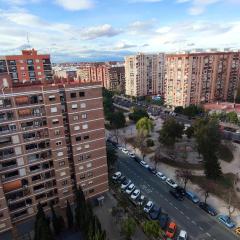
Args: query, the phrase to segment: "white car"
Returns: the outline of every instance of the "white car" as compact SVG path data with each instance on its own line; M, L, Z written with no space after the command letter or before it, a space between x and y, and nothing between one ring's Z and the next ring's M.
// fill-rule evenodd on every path
M149 213L153 207L154 205L152 201L148 201L146 205L145 205L143 210L145 211L143 212Z
M117 146L120 151L121 149L122 151L123 147L119 145Z
M135 186L132 182L126 189L126 193L129 194L130 194L134 191L135 187Z
M162 173L161 172L157 172L156 175L156 176L160 178L161 180L166 181L167 177Z
M145 200L144 194L143 196L142 194L138 200L138 205L142 206Z
M135 158L135 154L134 153L130 153L129 151L128 155L132 158Z
M167 177L166 183L173 188L176 188L178 186L172 179L168 178Z
M140 163L143 167L148 168L149 166L145 161L141 161Z
M178 240L187 240L187 232L185 230L181 230L177 239Z
M122 175L120 171L119 171L115 173L114 174L112 177L113 180L116 180L122 176L120 175Z
M124 190L132 183L131 180L127 179L121 184L121 189Z
M136 200L138 198L140 194L140 190L139 189L135 189L132 193L131 195L131 199Z
M122 152L126 154L128 154L128 150L126 148L122 148Z

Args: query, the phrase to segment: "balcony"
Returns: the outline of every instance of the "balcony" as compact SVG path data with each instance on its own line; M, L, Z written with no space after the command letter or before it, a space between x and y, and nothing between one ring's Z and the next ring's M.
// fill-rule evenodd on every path
M15 97L15 101L17 106L21 106L35 104L39 104L43 103L43 97L40 95L33 95L31 96L23 96Z
M14 124L9 124L11 125L6 125L0 126L0 134L3 134L1 135L11 133L16 131L17 129L16 130L16 125Z
M45 162L41 164L37 164L29 167L30 172L31 174L36 172L40 172L51 168L53 167L53 162L51 161L47 162Z
M45 182L47 183L42 183L38 185L35 185L33 188L34 193L43 191L45 189L54 188L52 187L56 186L56 180L52 180L54 181Z
M6 159L11 157L15 155L14 149L13 148L9 148L7 149L1 150L0 153L0 159Z
M45 112L44 108L28 108L19 110L18 111L19 118L24 119L22 118L27 118L36 117L45 116Z
M14 119L14 115L13 112L4 112L0 113L0 122L9 121L13 120Z
M40 181L38 182L51 179L55 177L55 175L54 170L53 170L43 173L32 176L32 182L35 183L36 181Z
M21 129L25 131L26 130L34 129L39 127L43 127L47 125L47 123L46 119L36 119L38 120L29 121L22 123L21 124Z
M45 151L47 152L43 152L27 156L28 158L28 162L29 164L33 163L37 161L40 161L46 159L51 158L52 154L51 155L51 151Z
M30 207L28 206L32 205L32 199L30 198L28 198L22 201L11 204L12 203L8 204L8 206L10 211L15 211L19 209L25 208L26 207Z
M1 175L2 182L4 182L8 181L13 180L20 177L19 170L14 170L10 172L8 172L6 173Z
M12 104L11 99L5 98L4 99L0 99L0 108L8 108L12 107Z
M7 160L1 163L0 164L0 172L2 170L6 170L10 169L15 168L18 166L17 163L16 159L12 160Z
M35 151L38 150L42 149L49 148L50 144L49 141L41 141L43 142L29 144L25 145L25 148L27 152Z
M3 147L7 146L12 145L12 138L10 137L0 137L0 148Z
M49 137L48 132L48 131L46 128L45 130L33 132L28 133L24 133L23 135L23 139L25 142L29 141L33 141L35 140Z
M47 200L47 198L51 198L55 196L56 196L57 192L57 189L56 189L49 191L45 193L41 193L41 194L35 196L36 201L37 200L42 200L40 201Z

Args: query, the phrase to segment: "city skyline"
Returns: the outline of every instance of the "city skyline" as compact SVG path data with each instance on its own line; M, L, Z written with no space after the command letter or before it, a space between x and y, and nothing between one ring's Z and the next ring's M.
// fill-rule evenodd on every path
M202 1L198 0L125 0L113 3L109 0L98 1L90 0L75 0L66 1L58 0L54 1L38 0L27 1L23 0L0 0L0 17L2 23L0 29L0 50L3 54L16 54L21 49L31 46L43 53L47 52L51 54L53 62L80 61L94 61L123 60L123 56L141 52L167 52L200 48L240 48L240 18L238 12L240 0L206 0Z

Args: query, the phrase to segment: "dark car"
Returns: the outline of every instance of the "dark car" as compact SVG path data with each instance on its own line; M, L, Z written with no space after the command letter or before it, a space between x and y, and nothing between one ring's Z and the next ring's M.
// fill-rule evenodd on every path
M184 188L179 186L178 186L175 188L176 192L177 192L183 196L185 196L186 192Z
M166 230L167 226L168 226L169 218L167 213L161 213L159 216L158 221L159 219L159 224L161 228L161 229Z
M217 214L216 210L208 204L203 202L200 202L199 205L199 207L205 211L209 214L213 216L216 216Z
M158 218L161 213L161 208L156 206L155 206L150 210L149 215L150 219L154 220L158 219Z
M141 159L139 157L135 156L134 159L136 162L140 163L141 161Z
M175 198L180 201L183 201L184 198L183 197L180 193L176 191L170 190L169 193Z
M157 170L153 167L149 167L148 170L155 175L157 172Z
M125 176L121 176L118 180L117 178L117 182L120 183L124 182L126 179L126 177Z

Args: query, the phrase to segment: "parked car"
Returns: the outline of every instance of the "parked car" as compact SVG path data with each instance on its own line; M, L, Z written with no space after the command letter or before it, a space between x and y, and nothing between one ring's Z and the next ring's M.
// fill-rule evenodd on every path
M134 158L136 157L134 153L129 152L129 154L128 152L129 157Z
M167 177L166 183L173 188L176 188L178 186L172 179L168 178Z
M235 233L238 235L240 235L240 227L238 227L235 229Z
M218 218L219 221L229 228L234 228L236 225L231 219L229 216L225 215L219 215Z
M123 174L121 177L117 179L117 182L120 183L124 182L126 179L126 178Z
M129 151L125 148L123 148L121 149L123 153L128 154Z
M117 147L120 151L121 150L124 148L120 145L117 145Z
M155 175L156 175L157 171L154 167L148 167L148 170Z
M141 159L139 157L135 156L134 159L136 162L140 163L141 161Z
M177 240L187 240L187 232L185 230L181 230L178 236Z
M149 166L146 162L142 160L140 163L143 167L148 168Z
M124 181L123 182L121 185L121 189L124 190L131 184L131 180L127 179Z
M184 199L182 195L178 192L174 190L175 191L171 190L168 192L175 198L180 201L183 201Z
M159 172L157 172L156 175L158 177L162 180L165 181L167 178L163 173Z
M114 173L112 177L113 180L116 180L122 176L120 175L122 175L120 171L119 171L115 173Z
M176 192L178 192L180 195L185 196L186 192L184 188L180 186L178 186L175 188Z
M142 206L145 200L145 196L143 195L141 195L138 199L138 205Z
M126 193L129 194L130 194L135 190L135 186L132 182L126 189Z
M149 213L151 209L152 209L154 205L152 201L148 201L146 205L144 207L144 212Z
M165 230L167 228L169 220L168 214L166 213L161 213L159 216L158 221L159 219L159 224L161 228L161 229Z
M131 199L136 200L140 195L140 190L139 189L135 189L132 193L131 195Z
M157 220L159 216L161 213L161 208L159 207L155 206L150 210L149 215L150 219L155 220Z
M166 233L166 237L171 238L173 238L176 232L177 227L175 222L170 222L167 229Z
M195 193L188 191L186 191L185 196L194 203L196 204L199 203L200 200L199 199Z
M217 215L217 211L212 207L208 204L204 202L200 202L199 205L199 207L205 211L209 214L213 216L216 216Z

